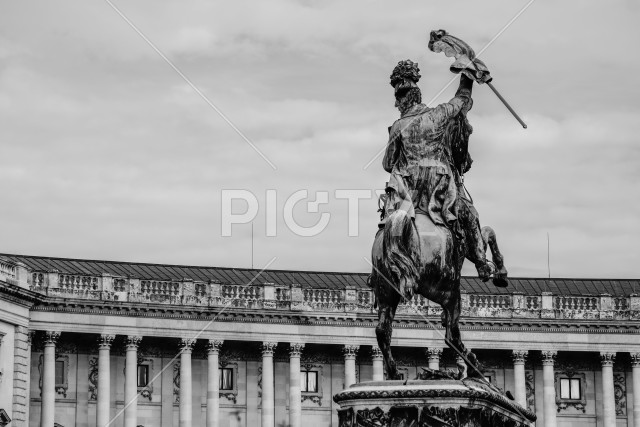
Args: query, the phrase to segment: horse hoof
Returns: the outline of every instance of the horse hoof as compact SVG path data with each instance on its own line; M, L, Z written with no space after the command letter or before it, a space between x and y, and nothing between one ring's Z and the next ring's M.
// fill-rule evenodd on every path
M496 277L493 280L493 284L497 287L504 288L508 287L508 281L506 278L502 278Z

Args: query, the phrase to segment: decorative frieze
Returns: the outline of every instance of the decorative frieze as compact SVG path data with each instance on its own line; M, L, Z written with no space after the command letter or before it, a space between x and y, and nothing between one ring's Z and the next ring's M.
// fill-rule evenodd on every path
M180 402L180 368L181 364L180 361L176 361L173 366L173 388L174 404L179 404Z
M626 383L626 378L624 372L614 372L614 386L615 408L617 416L625 416L627 413L626 394L627 396Z
M97 401L98 387L98 357L89 357L89 371L88 375L89 387L89 401Z
M531 411L535 413L535 379L533 370L526 370L525 373L525 380L526 396L527 408Z

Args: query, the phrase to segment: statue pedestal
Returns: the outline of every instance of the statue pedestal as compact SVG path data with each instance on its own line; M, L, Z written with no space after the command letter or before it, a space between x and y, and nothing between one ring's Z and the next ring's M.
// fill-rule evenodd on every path
M334 395L333 400L341 406L338 411L339 427L497 427L529 427L536 418L535 414L523 408L480 379L466 378L462 380L443 379L405 381L390 381L358 383Z

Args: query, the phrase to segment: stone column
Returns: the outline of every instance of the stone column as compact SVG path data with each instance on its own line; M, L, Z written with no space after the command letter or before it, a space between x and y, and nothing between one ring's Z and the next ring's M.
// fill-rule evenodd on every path
M110 348L115 336L113 335L100 335L98 339L98 374L96 415L97 423L97 427L107 427L110 421L110 402L111 398L110 383L111 378L110 367Z
M55 397L56 393L55 386L55 379L56 343L60 336L60 332L45 331L43 363L42 383L41 396L41 427L53 427L55 416Z
M632 367L633 400L633 420L634 422L633 427L640 427L640 353L631 353Z
M219 427L220 423L219 418L219 353L224 341L211 339L208 343L207 347L208 355L208 369L207 392L207 410L206 427Z
M384 381L383 357L382 353L378 346L374 345L371 352L372 362L372 381Z
M181 339L179 346L180 346L180 374L179 403L179 427L192 427L193 412L192 397L192 378L191 357L193 348L195 344L195 340L189 339Z
M557 351L542 351L543 377L543 403L544 423L544 427L557 427L556 414L557 409L556 406L554 367L555 358L557 355Z
M126 339L125 369L124 402L125 406L124 411L124 427L137 427L137 351L142 337L129 335Z
M601 359L602 371L603 403L603 415L604 427L616 427L615 395L614 390L613 365L615 360L616 353L612 352L601 352L600 355Z
M274 414L274 375L273 356L277 343L275 342L262 342L262 405L261 414L262 422L261 427L274 427L275 423Z
M301 427L301 391L300 364L301 354L304 348L304 343L290 343L290 367L289 390L289 427Z
M512 355L514 367L514 393L515 401L524 408L527 408L526 393L525 363L528 354L528 350L513 350Z
M428 359L428 367L433 370L439 370L440 366L440 361L442 354L442 349L440 348L427 348L426 352Z
M31 368L32 358L31 360L32 345L35 332L30 330L27 334L27 364L26 387L26 405L25 410L26 426L29 426L30 414L31 392Z
M356 356L359 346L357 345L344 345L343 350L345 361L345 369L344 388L346 389L351 385L356 383Z

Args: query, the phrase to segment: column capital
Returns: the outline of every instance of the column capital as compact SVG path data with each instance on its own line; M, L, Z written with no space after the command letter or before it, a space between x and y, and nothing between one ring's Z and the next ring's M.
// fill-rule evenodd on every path
M552 366L554 365L556 356L557 356L557 351L553 350L544 350L540 353L542 353L542 363L543 365Z
M342 350L344 355L345 359L355 359L358 351L359 349L359 345L344 345Z
M27 334L27 342L28 346L32 346L33 342L33 337L34 339L35 332L30 330Z
M263 342L261 346L261 351L263 356L273 356L276 347L277 347L278 343L276 342Z
M55 345L61 334L59 331L45 331L44 340L44 344L47 345Z
M632 364L632 367L640 367L640 353L630 353L631 360Z
M512 359L514 364L525 364L526 360L528 356L528 350L513 350L512 353Z
M100 335L99 335L97 340L98 342L98 348L101 349L110 349L110 348L115 337L114 335L108 335L102 334Z
M125 345L127 349L137 349L142 339L142 337L140 336L134 335L131 335L127 336L125 341Z
M300 357L305 345L304 343L290 343L290 347L289 354L290 352L290 357Z
M435 361L440 362L443 350L442 348L426 348L425 352L430 362L431 361Z
M196 341L195 339L188 339L182 338L180 341L179 346L181 354L182 353L191 353L195 345Z
M616 353L614 352L600 352L601 364L604 367L610 366L612 367L614 363L616 355Z
M223 340L211 339L209 339L207 345L207 350L208 354L219 354L219 353L224 342Z
M378 360L383 359L383 355L382 352L378 346L374 345L371 350L371 358L374 360Z

